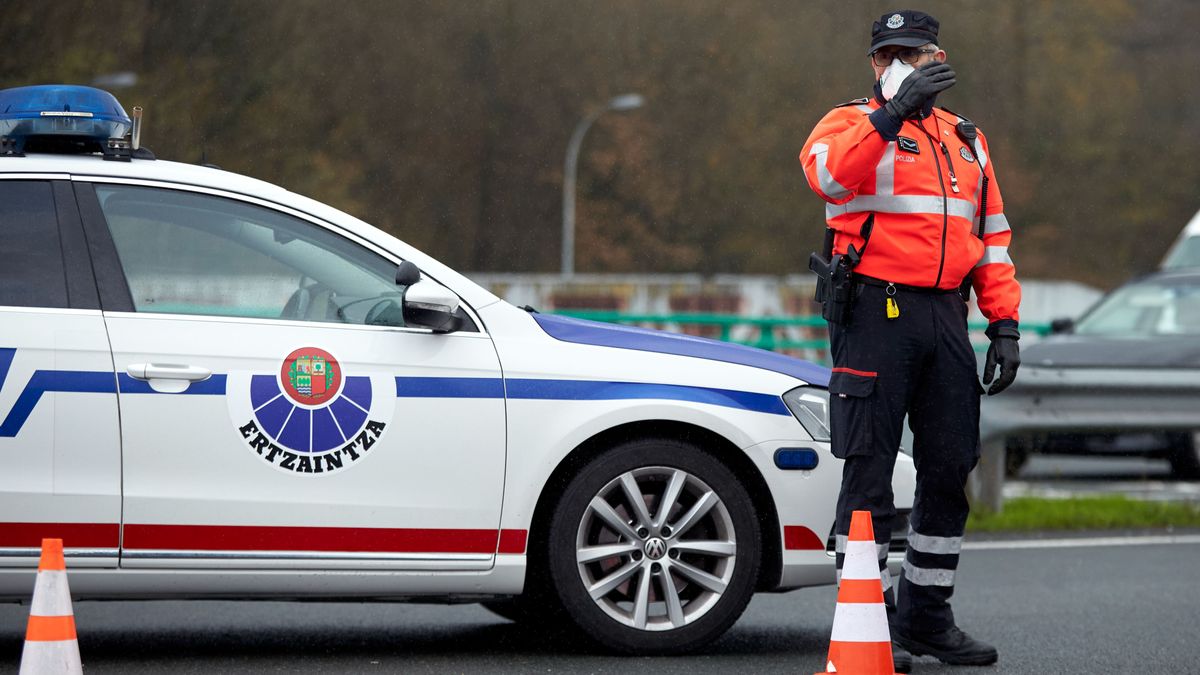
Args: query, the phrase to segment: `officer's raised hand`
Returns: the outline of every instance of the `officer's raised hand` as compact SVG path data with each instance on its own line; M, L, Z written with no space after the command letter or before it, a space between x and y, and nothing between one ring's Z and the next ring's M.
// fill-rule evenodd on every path
M883 107L898 122L902 122L921 109L930 98L954 85L956 81L955 71L945 62L933 61L922 65L904 79L896 93Z
M1012 384L1015 379L1020 364L1019 345L1018 347L1019 332L1016 326L1011 324L1016 322L998 321L989 326L986 333L991 340L986 356L982 380L984 385L992 384L987 391L988 395L993 395L1002 391ZM999 377L992 383L997 365L1001 368Z

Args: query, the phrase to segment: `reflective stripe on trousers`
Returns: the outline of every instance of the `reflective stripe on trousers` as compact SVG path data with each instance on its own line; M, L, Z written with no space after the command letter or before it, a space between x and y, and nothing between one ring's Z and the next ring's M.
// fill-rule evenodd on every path
M910 528L908 536L908 550L912 555L907 554L902 568L903 578L915 585L953 587L958 559L963 540L963 536L934 536L921 534ZM947 562L952 558L953 568L939 567L924 567L917 564L929 560L935 560L939 558Z

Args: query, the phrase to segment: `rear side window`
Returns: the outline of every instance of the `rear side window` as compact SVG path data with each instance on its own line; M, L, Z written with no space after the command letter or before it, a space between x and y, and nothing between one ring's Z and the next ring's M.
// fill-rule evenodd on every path
M64 308L68 306L67 284L53 194L49 181L0 180L0 306L41 307Z

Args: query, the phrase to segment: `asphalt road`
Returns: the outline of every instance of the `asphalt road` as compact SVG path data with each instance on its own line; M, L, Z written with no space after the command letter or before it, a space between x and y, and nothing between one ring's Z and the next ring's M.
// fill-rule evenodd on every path
M474 605L444 606L338 603L132 602L80 602L75 607L86 673L404 672L409 673L625 673L643 670L664 673L814 673L822 667L836 595L832 587L756 597L743 617L727 635L699 654L672 658L623 658L599 654L522 629ZM920 658L915 673L1179 673L1200 671L1200 646L1195 623L1200 611L1200 584L1194 583L1194 561L1200 558L1200 544L964 551L960 572L960 592L955 602L960 625L999 646L1002 660L997 668L962 670ZM28 607L0 604L0 670L17 668Z

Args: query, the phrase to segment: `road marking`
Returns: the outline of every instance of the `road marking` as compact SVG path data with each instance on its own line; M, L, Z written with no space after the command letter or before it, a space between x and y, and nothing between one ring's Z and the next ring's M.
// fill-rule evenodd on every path
M1059 548L1099 547L1129 546L1162 545L1200 544L1200 535L1150 535L1142 536L1076 538L967 542L962 545L963 550L1009 550Z

